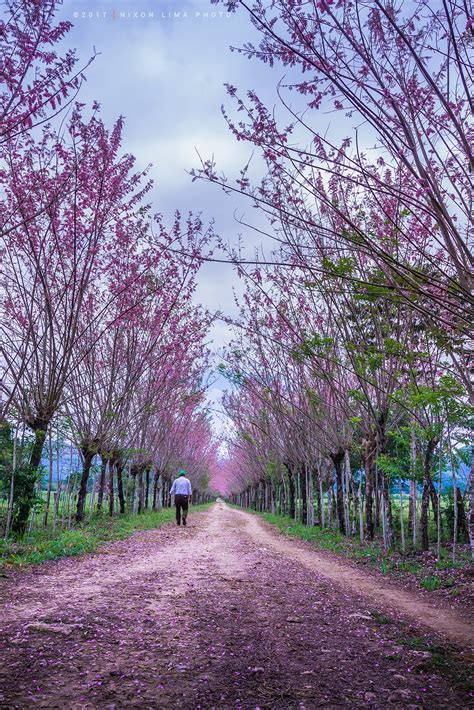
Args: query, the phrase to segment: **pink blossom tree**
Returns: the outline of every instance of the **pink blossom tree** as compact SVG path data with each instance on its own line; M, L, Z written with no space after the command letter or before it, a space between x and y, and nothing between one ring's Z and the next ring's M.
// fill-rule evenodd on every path
M141 185L143 173L132 173L134 159L130 156L119 157L122 120L109 133L95 111L91 119L85 122L78 107L71 117L67 139L58 141L52 130L45 128L40 142L26 135L21 142L11 143L4 186L5 196L1 206L4 228L2 238L2 269L4 276L1 304L2 314L2 337L0 343L4 373L2 388L7 403L13 402L18 413L35 434L30 464L34 470L39 465L48 424L60 405L65 384L84 354L80 345L90 341L84 334L95 325L91 305L101 290L101 281L114 258L120 234L142 202L150 184ZM29 510L25 502L25 512L18 524L24 526ZM38 212L37 205L45 208Z
M69 50L62 56L58 55L56 46L72 28L69 22L55 22L55 16L61 3L56 0L5 0L0 19L0 157L2 157L2 145L32 128L51 119L73 100L81 86L83 69L76 70L77 60L74 50Z

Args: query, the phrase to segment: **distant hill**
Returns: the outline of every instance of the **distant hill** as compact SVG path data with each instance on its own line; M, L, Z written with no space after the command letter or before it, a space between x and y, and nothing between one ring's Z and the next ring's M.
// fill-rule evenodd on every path
M82 470L82 460L81 455L78 449L69 443L60 443L52 441L52 459L53 487L56 487L57 480L66 481L70 474L80 473ZM43 486L47 482L49 474L50 460L48 447L45 447L41 461L43 469ZM101 460L98 454L94 459L93 464L100 465Z

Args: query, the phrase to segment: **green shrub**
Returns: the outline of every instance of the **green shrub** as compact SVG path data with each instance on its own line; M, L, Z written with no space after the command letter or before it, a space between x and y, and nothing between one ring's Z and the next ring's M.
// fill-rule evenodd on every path
M428 576L421 580L420 585L428 591L434 591L438 589L441 585L441 581L439 577L435 576Z
M393 571L394 569L394 563L389 560L383 559L379 566L379 569L382 573L387 574Z
M418 562L412 561L401 561L398 565L398 570L404 572L409 572L415 574L421 571L422 567Z

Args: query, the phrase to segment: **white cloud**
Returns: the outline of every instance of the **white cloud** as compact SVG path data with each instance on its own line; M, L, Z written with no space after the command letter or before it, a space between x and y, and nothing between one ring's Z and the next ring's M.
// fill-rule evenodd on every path
M152 196L155 209L171 219L174 210L201 212L205 223L215 217L216 229L226 242L234 243L240 232L251 257L253 247L261 242L261 236L235 222L234 211L245 212L249 221L262 225L262 220L246 199L225 196L217 186L192 181L186 171L199 164L195 146L205 160L214 155L219 169L234 177L251 155L251 146L236 141L230 133L220 111L221 104L232 105L223 85L226 81L238 87L244 93L247 88L255 89L271 105L275 100L275 85L280 73L229 51L229 45L240 45L256 34L245 13L241 12L227 19L124 20L120 21L73 18L76 11L126 9L127 4L117 0L65 0L61 8L61 19L72 20L74 27L64 40L64 48L75 46L83 63L90 57L94 47L101 54L87 71L87 81L81 89L80 100L90 104L97 99L102 106L102 115L109 125L120 115L125 115L124 150L136 155L139 168L154 163L151 175L157 184ZM199 274L196 298L211 310L234 313L233 288L241 293L242 285L231 265L207 264ZM139 0L140 8L203 11L216 9L206 0ZM230 338L228 326L217 321L210 332L217 349L225 345ZM219 410L219 401L225 382L220 377L209 394L214 408ZM216 429L223 430L226 418L215 412Z

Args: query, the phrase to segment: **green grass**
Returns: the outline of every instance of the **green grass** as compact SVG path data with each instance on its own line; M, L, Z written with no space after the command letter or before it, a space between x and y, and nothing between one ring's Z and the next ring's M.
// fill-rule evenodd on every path
M460 560L453 561L451 557L443 559L443 558L436 562L436 567L440 570L444 570L460 568L464 566L464 562L462 559Z
M394 563L389 560L385 559L380 562L378 568L382 573L387 574L388 574L394 571L395 567Z
M356 539L346 537L336 530L323 529L319 527L309 527L300 523L285 515L265 513L257 513L264 519L275 526L284 534L311 542L319 548L343 555L366 562L374 566L385 565L382 571L389 572L392 564L387 560L381 560L383 553L381 546L376 542L367 542L361 547Z
M345 537L337 530L322 529L318 527L309 527L300 523L285 515L264 513L255 513L273 525L282 533L291 537L302 539L310 542L320 549L329 551L363 564L371 566L388 575L398 576L409 575L413 577L421 587L429 591L455 586L456 581L451 578L444 578L442 571L470 566L471 562L469 551L458 550L458 559L453 563L450 550L441 550L441 559L434 567L434 561L427 560L421 555L416 559L411 559L419 553L410 548L404 555L395 548L390 554L385 552L379 540L365 542L361 545L357 537ZM442 575L434 574L438 568ZM254 513L252 509L248 511Z
M422 579L420 583L421 587L428 591L434 591L440 588L441 584L441 581L439 577L432 575L433 576L428 576Z
M173 521L175 513L173 508L166 508L159 511L146 511L139 515L128 514L121 516L110 517L106 515L96 516L83 525L74 529L66 530L48 528L35 530L28 536L17 542L11 540L0 540L0 568L9 565L26 565L37 564L48 560L77 555L95 551L100 545L109 541L125 539L137 531L158 528L162 525ZM201 511L210 507L211 503L196 506L192 506L191 513L195 510Z
M470 667L467 664L455 651L448 647L431 644L419 637L411 637L403 636L399 638L399 643L412 650L424 652L430 654L427 658L417 665L416 671L421 672L432 672L443 676L447 678L454 684L464 689L469 690L472 688L471 683L472 676Z
M408 572L414 574L419 573L423 568L421 564L417 562L408 560L409 561L401 561L398 566L398 569L402 572Z
M318 546L319 548L339 553L347 552L349 546L347 538L337 531L324 529L317 527L309 527L295 521L288 516L278 514L264 513L257 513L265 520L275 526L283 533L287 535L312 542Z

